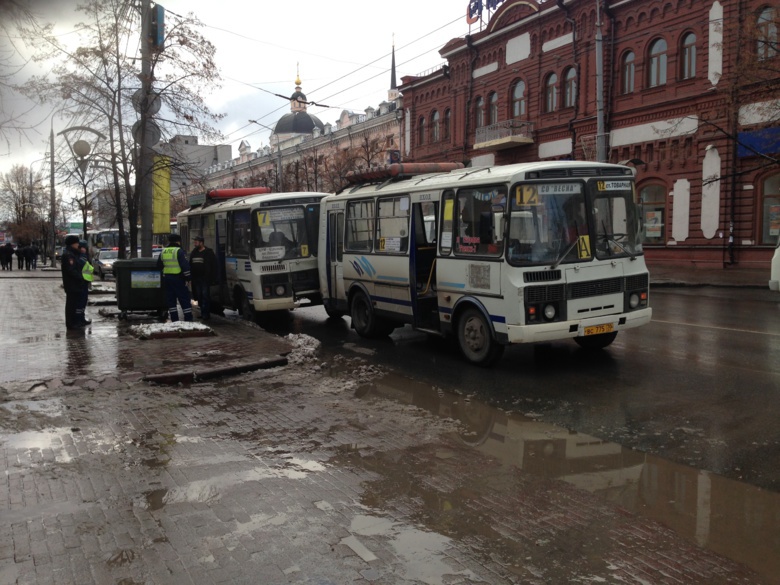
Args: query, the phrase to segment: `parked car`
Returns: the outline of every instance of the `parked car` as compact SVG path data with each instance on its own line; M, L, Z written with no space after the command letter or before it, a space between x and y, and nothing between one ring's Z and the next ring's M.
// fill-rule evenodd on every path
M96 273L100 278L101 280L105 280L107 275L113 275L113 265L119 256L119 250L116 248L107 248L99 250L94 260L93 265Z
M778 237L778 243L772 259L771 264L769 286L770 290L778 292L780 291L780 237Z

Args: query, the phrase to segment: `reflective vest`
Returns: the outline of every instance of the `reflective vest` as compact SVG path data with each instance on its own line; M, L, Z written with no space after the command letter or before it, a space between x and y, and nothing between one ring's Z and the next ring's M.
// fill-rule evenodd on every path
M179 247L167 247L162 250L161 257L163 264L163 275L169 274L172 275L181 274L182 271L178 261L178 256Z
M92 282L93 278L94 268L89 261L86 261L82 269L82 276L84 280L88 282Z

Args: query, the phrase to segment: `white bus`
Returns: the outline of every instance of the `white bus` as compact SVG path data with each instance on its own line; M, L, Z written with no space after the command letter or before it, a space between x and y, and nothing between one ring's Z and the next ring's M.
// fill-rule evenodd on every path
M270 193L267 188L212 190L190 207L177 215L178 231L182 239L182 246L189 252L192 248L192 238L197 235L203 236L206 246L213 249L217 258L218 284L211 287L211 299L214 312L219 312L225 307L237 310L248 320L256 321L262 313L292 309L304 302L317 305L321 302L317 269L317 236L320 201L325 193Z
M648 305L649 278L642 251L633 170L625 166L586 162L558 161L463 169L459 163L445 173L443 165L410 164L394 165L350 178L355 184L322 201L319 266L323 303L330 316L350 314L355 331L364 338L382 336L405 324L430 333L456 336L464 357L475 364L489 365L501 355L506 344L572 338L584 348L604 348L612 342L619 331L649 323L652 312Z

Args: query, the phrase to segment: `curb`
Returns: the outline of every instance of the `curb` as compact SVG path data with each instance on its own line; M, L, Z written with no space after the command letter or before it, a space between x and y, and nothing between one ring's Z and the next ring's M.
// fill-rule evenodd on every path
M181 371L147 375L142 378L143 381L159 384L174 385L180 383L188 383L230 375L233 375L261 369L266 369L288 365L288 359L284 357L262 359L256 362L243 363L225 367L190 371Z

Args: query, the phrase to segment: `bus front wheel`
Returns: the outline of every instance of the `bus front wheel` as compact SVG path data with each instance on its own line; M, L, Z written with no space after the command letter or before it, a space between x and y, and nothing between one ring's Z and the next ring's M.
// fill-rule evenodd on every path
M390 334L394 328L375 314L370 300L364 292L358 292L353 299L350 307L351 311L352 326L361 337L370 338L384 337Z
M617 332L611 332L597 335L576 337L574 339L577 344L584 349L589 350L596 350L603 349L610 345L615 339L617 335Z
M248 295L244 294L242 295L241 310L241 314L245 320L253 322L257 322L257 314L255 309L253 305L248 298Z
M503 353L504 347L493 338L489 324L483 314L475 308L470 308L465 310L458 321L457 328L458 342L461 352L467 360L476 365L483 366L488 366L495 362Z

